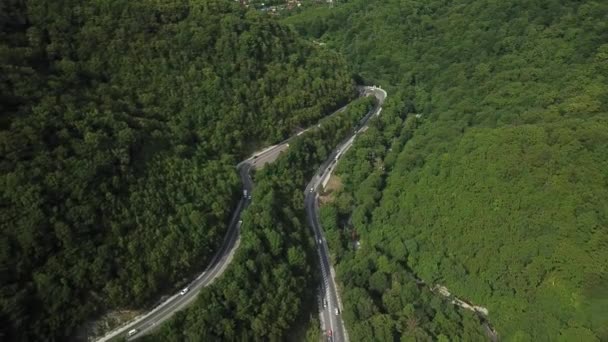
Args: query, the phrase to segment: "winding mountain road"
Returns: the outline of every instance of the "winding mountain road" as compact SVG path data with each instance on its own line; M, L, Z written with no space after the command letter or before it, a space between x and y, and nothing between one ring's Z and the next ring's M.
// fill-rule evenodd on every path
M320 318L322 327L326 334L328 341L348 341L348 335L341 315L342 307L337 286L335 280L335 273L332 268L329 256L329 251L322 227L319 221L318 208L318 191L330 176L339 160L352 145L357 135L367 130L368 120L375 115L379 115L384 101L387 95L384 90L373 87L365 87L364 93L374 95L378 101L374 108L362 119L359 129L349 136L331 152L328 160L323 163L305 190L305 205L308 222L313 232L316 241L322 279L321 292Z
M136 318L130 322L108 333L95 341L103 342L122 337L133 340L151 332L165 322L175 313L193 302L201 289L209 285L223 273L229 264L239 243L239 235L241 223L240 218L241 212L249 205L254 184L250 174L252 169L260 168L278 158L281 153L289 147L289 142L306 131L317 127L315 125L297 134L278 144L274 145L254 154L249 158L236 165L243 185L243 190L247 190L248 196L243 196L239 201L230 220L228 230L222 245L206 269L193 280L188 287L188 292L175 294L150 311ZM362 120L362 124L358 131L346 139L344 143L340 145L342 149L350 147L357 133L362 131L366 126L367 121L374 113L378 113L382 102L387 95L384 91L374 87L360 87L361 95L373 94L379 100L379 104ZM310 222L316 237L325 240L322 236L322 230L317 220L315 198L310 191L306 197L307 212L309 217L315 219ZM322 166L318 174L329 175L333 169L340 154L334 151ZM327 246L318 244L323 269L327 271L330 267ZM340 328L334 317L326 313L331 323L330 326L339 331L334 340L341 341L345 331L340 319ZM328 289L328 296L332 296L331 307L336 307L339 301L332 276L331 287L324 286ZM317 190L319 183L314 179L311 182ZM348 105L334 112L330 116L343 111ZM323 272L325 279L330 279L325 277L331 273Z

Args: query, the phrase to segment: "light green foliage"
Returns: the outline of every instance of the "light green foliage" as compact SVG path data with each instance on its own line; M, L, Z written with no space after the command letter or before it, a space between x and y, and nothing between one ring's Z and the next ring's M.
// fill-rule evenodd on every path
M351 207L340 203L340 217L350 218L352 225L340 226L339 230L357 229L363 246L354 256L342 251L349 243L343 238L335 249L345 261L341 275L344 286L375 291L352 273L358 259L370 253L390 256L391 263L403 271L409 270L429 283L442 283L458 296L489 308L490 320L504 340L608 340L608 211L608 96L607 46L608 36L608 3L600 1L547 1L535 2L479 0L471 1L372 1L354 0L333 9L321 8L285 19L300 31L343 51L363 79L389 87L390 98L401 113L409 115L404 123L383 127L370 142L359 141L347 155L340 172ZM405 244L405 253L395 252L395 240ZM376 166L383 162L384 171Z
M417 126L410 118L402 133L398 128L404 124L402 117L404 113L397 109L404 103L392 96L385 104L382 115L373 121L370 129L358 137L352 150L348 151L338 166L338 171L344 182L344 189L333 203L321 208L321 221L326 232L341 284L345 309L343 314L348 326L350 339L358 341L372 341L399 340L408 341L440 339L447 336L456 341L481 341L485 339L479 320L470 312L458 309L448 302L431 293L427 286L417 283L407 263L409 254L417 252L414 241L405 241L395 231L373 225L374 212L381 199L380 192L383 188L386 168L382 161L398 154L405 142L398 135L406 135ZM354 248L357 241L361 243L360 247Z
M342 105L356 94L344 62L338 55L297 38L291 30L255 12L245 10L228 1L48 1L32 0L3 2L0 6L0 156L0 214L2 225L0 264L2 284L0 303L1 336L7 340L68 340L75 328L94 313L109 308L140 308L185 282L206 263L222 241L233 204L240 195L240 184L233 165L255 148L282 139ZM259 243L271 243L279 254L289 250L281 244L280 232L272 231ZM303 266L301 253L292 252L292 265ZM267 201L281 203L270 193Z
M389 177L385 196L399 198L400 212L390 215L381 204L374 216L385 224L406 228L392 234L415 239L422 247L420 252L411 255L418 263L415 267L423 279L435 279L461 295L488 306L493 317L507 332L520 329L537 334L547 331L561 331L560 322L575 321L584 326L599 329L607 316L588 316L607 301L605 283L608 260L606 252L606 204L608 200L605 173L608 163L605 159L608 143L608 122L602 119L574 119L552 124L469 130L450 151L427 159L425 165L404 176ZM402 191L398 189L406 184L424 184L426 191ZM543 314L542 322L526 323L526 316ZM519 306L528 307L529 313L518 315L509 314ZM403 154L415 153L416 143L406 146ZM448 251L450 255L437 254L437 249L423 246L441 246L439 250Z

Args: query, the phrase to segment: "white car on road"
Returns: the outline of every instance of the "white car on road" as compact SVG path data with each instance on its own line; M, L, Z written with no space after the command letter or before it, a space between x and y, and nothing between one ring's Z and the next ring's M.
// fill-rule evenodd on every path
M189 288L187 287L185 288L180 291L180 295L182 295L182 296L186 294L189 290Z

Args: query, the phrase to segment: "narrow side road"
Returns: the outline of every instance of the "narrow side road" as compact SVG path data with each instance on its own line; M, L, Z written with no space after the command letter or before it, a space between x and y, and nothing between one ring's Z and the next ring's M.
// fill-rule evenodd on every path
M383 103L387 95L384 90L374 87L364 87L364 94L370 94L376 97L378 103L361 121L359 129L349 136L331 152L328 160L323 163L305 189L305 205L308 223L313 231L317 247L322 282L321 287L320 315L321 327L325 332L328 341L349 341L345 325L342 319L342 307L337 286L335 280L335 273L332 268L328 248L322 227L319 220L318 209L318 191L326 179L330 177L341 156L351 147L357 135L367 130L367 124L370 118L380 114Z

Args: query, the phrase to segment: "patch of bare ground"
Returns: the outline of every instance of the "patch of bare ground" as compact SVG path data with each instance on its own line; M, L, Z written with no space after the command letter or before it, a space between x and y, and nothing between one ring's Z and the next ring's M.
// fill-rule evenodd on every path
M332 175L328 181L327 185L324 188L322 192L319 196L319 201L320 205L324 205L324 204L333 202L334 198L333 193L341 190L343 185L340 176Z
M133 319L142 313L142 312L130 310L116 310L107 313L98 319L90 321L83 326L77 334L75 339L79 341L94 341L99 337Z

